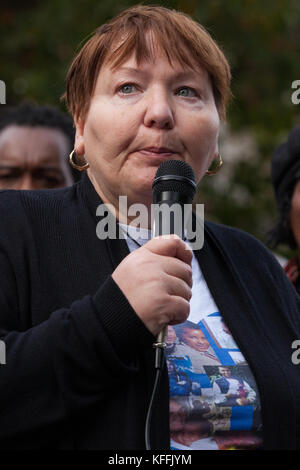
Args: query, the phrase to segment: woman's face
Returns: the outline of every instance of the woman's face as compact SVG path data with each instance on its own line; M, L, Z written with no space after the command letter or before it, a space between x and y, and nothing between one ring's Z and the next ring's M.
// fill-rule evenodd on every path
M182 67L179 63L173 63L172 67L163 53L158 53L154 62L142 62L139 66L133 56L114 71L107 65L102 67L96 83L95 91L85 120L79 120L76 124L76 141L75 148L78 155L84 154L90 166L88 173L97 191L105 202L109 202L117 208L119 195L128 195L128 204L137 203L152 204L152 183L158 167L163 161L172 159L186 161L194 170L197 182L201 179L213 159L218 155L218 136L220 122L209 77L205 69L194 70Z
M300 247L300 180L298 180L295 186L291 202L290 221L292 231L296 242L298 246L299 249Z

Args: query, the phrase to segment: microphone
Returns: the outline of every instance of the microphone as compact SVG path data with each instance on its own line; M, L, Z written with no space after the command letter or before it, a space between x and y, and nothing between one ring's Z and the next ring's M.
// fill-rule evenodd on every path
M154 211L153 236L176 234L181 238L184 239L185 222L188 214L185 211L185 204L192 204L196 188L195 176L192 168L185 162L178 160L170 160L162 163L157 170L152 186L153 194ZM165 326L157 337L157 341L153 345L156 349L155 368L161 368L163 360L163 352L166 346L165 340L168 326Z

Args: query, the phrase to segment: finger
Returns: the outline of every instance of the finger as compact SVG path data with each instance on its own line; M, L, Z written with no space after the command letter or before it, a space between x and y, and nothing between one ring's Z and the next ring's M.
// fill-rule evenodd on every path
M143 248L145 248L159 255L173 257L175 257L190 265L193 257L193 253L191 249L187 243L186 243L176 235L172 234L173 235L167 235L156 237L151 240L145 244Z
M193 284L192 270L191 266L176 258L166 258L163 268L165 273L166 273L171 276L173 276L182 280L187 283L187 285L191 288Z
M171 296L170 305L170 310L171 308L168 325L175 325L181 323L183 323L188 317L190 310L190 302L185 299L179 296Z
M183 298L189 302L192 296L192 291L188 284L184 281L183 280L173 276L171 276L167 274L166 280L166 284L167 292L171 295L178 296Z

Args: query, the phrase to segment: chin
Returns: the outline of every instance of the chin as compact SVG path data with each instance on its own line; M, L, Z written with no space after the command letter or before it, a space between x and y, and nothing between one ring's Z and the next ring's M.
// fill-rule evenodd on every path
M154 170L150 172L148 171L141 175L139 173L139 177L135 179L134 185L135 190L136 188L137 193L141 193L146 194L151 193L152 196L152 186L157 169L154 169Z

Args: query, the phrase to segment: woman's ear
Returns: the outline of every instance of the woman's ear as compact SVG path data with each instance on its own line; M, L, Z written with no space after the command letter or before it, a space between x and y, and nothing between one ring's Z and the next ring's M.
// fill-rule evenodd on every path
M82 155L85 153L84 138L84 120L79 117L78 119L74 119L76 131L75 134L75 142L74 146L76 155Z

